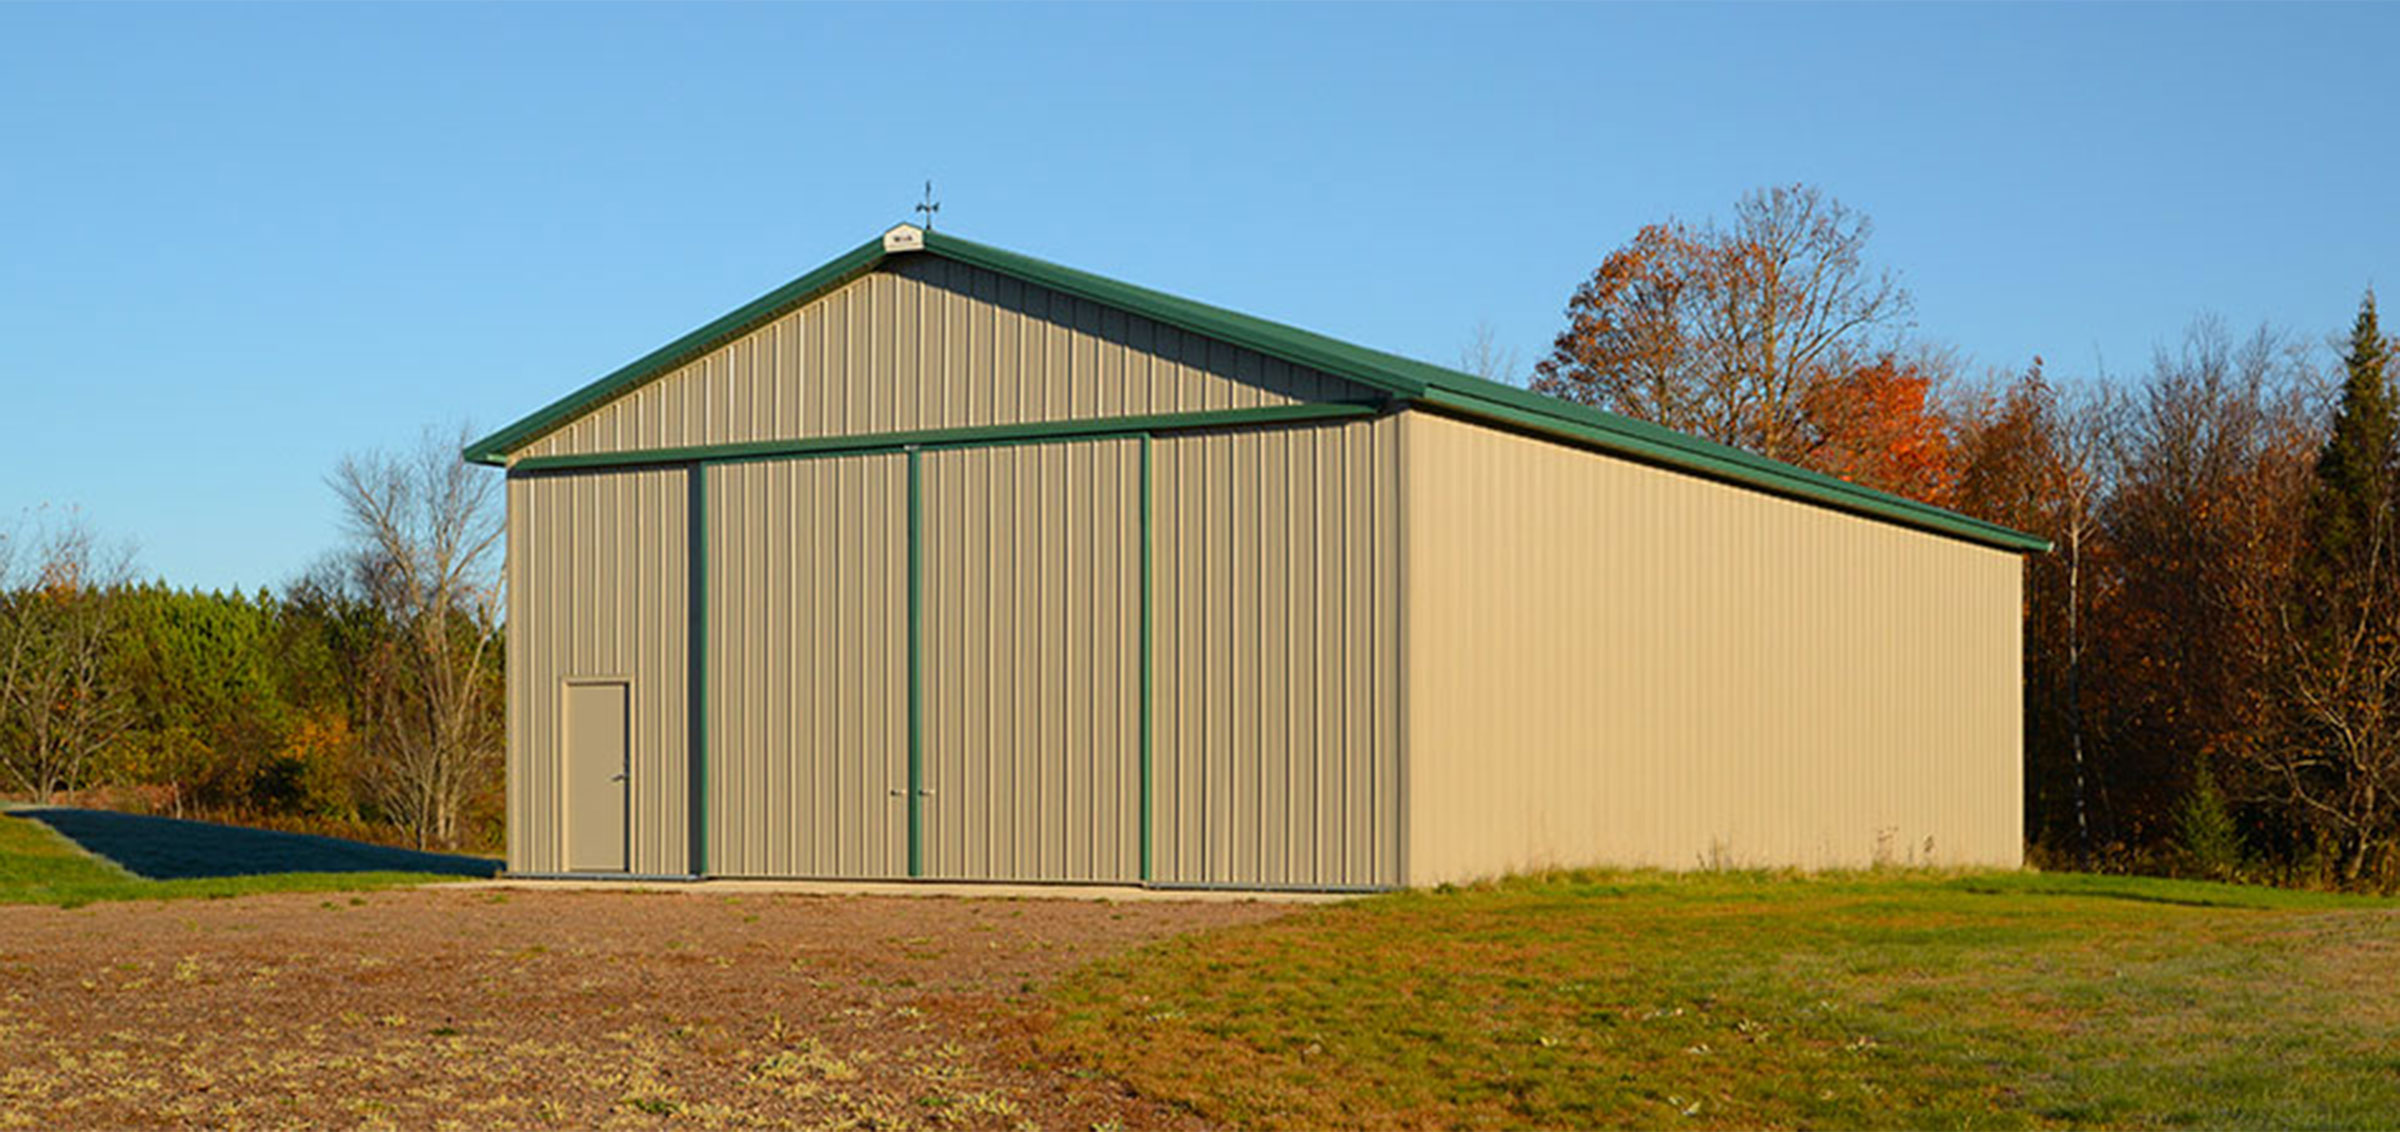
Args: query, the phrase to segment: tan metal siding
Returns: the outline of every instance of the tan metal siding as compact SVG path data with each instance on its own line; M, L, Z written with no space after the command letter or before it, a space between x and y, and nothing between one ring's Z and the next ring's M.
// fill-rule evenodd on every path
M1164 883L1326 887L1400 884L1399 458L1396 419L1386 418L1335 425L1167 436L1153 442L1154 618L1154 877Z
M907 732L906 458L898 453L712 466L707 472L710 759L709 871L714 875L879 878L906 876L906 798L892 793L906 784Z
M2015 555L1459 421L1405 413L1410 883L1428 884L1559 865L1855 867L1878 863L2020 864L2019 558Z
M568 679L620 677L631 681L629 865L634 873L679 874L689 866L687 626L688 474L678 469L513 477L509 480L508 757L509 868L527 873L564 871L561 771L564 687Z
M1138 678L1138 439L929 451L921 455L924 775L924 875L940 879L1131 881L1139 879Z
M1367 393L1341 379L1015 279L933 256L905 256L539 438L515 456L544 456L1224 409L1361 398Z

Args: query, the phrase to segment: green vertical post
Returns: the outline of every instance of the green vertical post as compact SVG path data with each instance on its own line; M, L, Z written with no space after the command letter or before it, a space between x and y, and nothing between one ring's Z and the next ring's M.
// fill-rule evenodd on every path
M1144 432L1139 441L1138 472L1138 535L1139 539L1138 704L1137 730L1139 791L1139 878L1146 883L1152 880L1153 869L1152 764L1152 558L1151 435Z
M907 538L907 774L908 874L912 879L923 876L923 824L922 629L922 548L921 463L919 450L911 447L906 454Z
M689 806L691 830L690 871L695 878L708 874L708 761L710 737L708 723L708 518L706 485L707 463L697 461L689 468L687 504L688 535L687 590L690 603L687 662L689 670Z

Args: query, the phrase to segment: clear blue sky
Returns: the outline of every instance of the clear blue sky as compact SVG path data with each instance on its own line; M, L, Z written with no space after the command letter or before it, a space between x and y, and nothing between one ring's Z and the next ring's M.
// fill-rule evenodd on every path
M936 179L944 224L963 235L1431 360L1453 362L1481 319L1529 361L1543 352L1576 282L1644 221L1722 213L1745 188L1810 181L1875 217L1874 253L1916 292L1920 331L1994 367L2045 354L2056 371L2132 370L2203 309L2322 336L2343 329L2363 286L2400 271L2400 148L2392 144L2400 6L2082 6L864 7L861 6L0 6L0 517L47 502L138 544L145 572L199 587L281 584L340 537L324 473L343 452L408 442L427 424L501 425L908 217L922 180Z

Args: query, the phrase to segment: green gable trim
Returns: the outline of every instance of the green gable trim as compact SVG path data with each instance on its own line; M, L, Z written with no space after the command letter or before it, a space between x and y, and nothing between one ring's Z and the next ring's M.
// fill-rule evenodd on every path
M463 457L471 462L504 466L508 455L623 393L690 362L872 270L885 257L880 237L693 331L465 448Z
M599 405L794 310L879 266L890 255L936 255L1088 300L1380 390L1396 404L1415 404L1531 432L1791 498L2013 551L2045 552L2051 545L2043 539L1653 425L1488 380L937 232L927 232L922 250L886 252L880 237L468 447L468 460L505 465L509 454ZM871 437L524 459L514 466L527 470L734 457L753 447L757 456L909 443L967 443L970 439L906 441L887 434ZM1096 435L1176 426L1149 423L1162 418L1130 418L1104 422L1060 422ZM953 435L984 430L938 430Z

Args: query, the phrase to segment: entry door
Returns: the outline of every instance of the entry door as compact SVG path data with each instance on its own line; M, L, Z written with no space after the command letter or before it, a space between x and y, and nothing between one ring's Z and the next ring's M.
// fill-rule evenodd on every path
M1127 439L924 452L921 457L922 748L921 849L924 876L944 879L1133 881L1139 878L1138 653L1140 604L1139 441Z
M572 872L628 872L627 835L629 788L629 685L620 681L573 681L565 685L565 748L567 867Z

